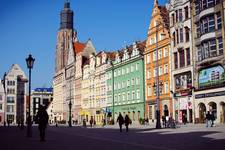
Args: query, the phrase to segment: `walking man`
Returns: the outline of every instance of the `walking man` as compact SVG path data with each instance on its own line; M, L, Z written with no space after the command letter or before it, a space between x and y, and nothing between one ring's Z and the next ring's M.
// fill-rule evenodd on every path
M45 110L44 106L40 105L37 115L38 122L39 126L38 126L40 133L40 141L45 141L45 129L46 129L49 117L46 110Z
M122 126L124 122L124 119L122 115L121 114L120 112L119 115L117 119L118 124L119 122L120 132L122 132Z
M130 120L129 116L127 114L125 117L125 120L126 132L128 132L128 127L131 121Z

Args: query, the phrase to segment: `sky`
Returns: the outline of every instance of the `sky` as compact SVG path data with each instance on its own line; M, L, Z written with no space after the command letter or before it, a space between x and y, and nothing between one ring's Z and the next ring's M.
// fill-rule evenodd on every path
M25 57L26 59L30 53L35 59L34 66L32 70L32 89L39 87L51 87L54 73L55 61L56 35L59 30L60 17L59 19L60 11L63 9L65 0L0 0L0 78L2 79L4 72L8 72L12 64L18 64L28 77L28 70L26 66ZM77 31L79 41L86 42L90 37L97 51L105 50L108 51L117 50L138 40L145 40L147 37L147 32L151 18L152 8L154 4L154 0L69 0L71 4L71 8L74 12L74 27ZM166 0L159 0L159 4L163 5L168 1Z

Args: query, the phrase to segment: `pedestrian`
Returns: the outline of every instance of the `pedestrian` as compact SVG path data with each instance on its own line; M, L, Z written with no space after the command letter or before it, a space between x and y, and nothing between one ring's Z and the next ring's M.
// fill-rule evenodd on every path
M162 116L162 119L163 127L166 128L166 117L164 116Z
M211 126L212 128L214 125L214 123L215 117L213 112L210 113Z
M205 118L206 120L206 127L211 126L211 121L210 112L208 110Z
M187 123L187 118L185 112L182 117L182 121L184 125Z
M83 127L86 127L86 121L87 120L83 119Z
M45 129L46 129L49 117L47 111L46 111L44 106L40 105L39 109L37 113L37 117L38 123L39 126L38 126L40 134L40 141L45 141Z
M125 122L124 120L126 128L126 132L128 132L128 127L131 121L128 115L125 116Z
M118 124L119 122L120 132L122 132L122 126L124 123L124 119L122 115L121 114L120 112L119 115L117 119Z
M91 128L93 123L94 119L93 121L93 116L91 116L91 118L89 122L90 122L90 123Z
M9 128L10 125L10 120L7 120L7 124Z

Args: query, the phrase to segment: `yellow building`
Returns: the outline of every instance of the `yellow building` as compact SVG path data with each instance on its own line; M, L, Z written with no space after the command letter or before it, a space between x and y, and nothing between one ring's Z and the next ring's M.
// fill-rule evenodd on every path
M170 45L169 22L169 15L168 11L165 6L158 6L158 0L154 0L154 6L151 19L150 24L148 31L148 36L146 44L146 47L144 55L145 63L145 77L146 83L145 81L146 91L146 111L145 115L151 120L157 119L155 112L157 108L156 101L156 88L157 70L158 70L159 80L160 97L159 100L160 116L169 116L172 112L172 101L170 93L170 73L171 75L170 68ZM157 48L158 50L158 69L156 64L157 58Z

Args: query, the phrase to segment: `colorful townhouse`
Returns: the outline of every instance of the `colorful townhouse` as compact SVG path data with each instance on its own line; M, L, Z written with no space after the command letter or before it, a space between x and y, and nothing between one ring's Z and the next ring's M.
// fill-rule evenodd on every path
M170 44L169 21L169 13L166 7L158 5L158 0L154 0L154 6L150 23L148 31L148 35L146 43L146 48L144 52L145 72L145 96L146 101L145 106L145 113L148 118L153 121L156 119L157 102L156 98L157 80L157 73L158 71L159 79L158 85L159 87L159 104L160 116L168 116L173 115L173 108L171 95L170 91L171 87L171 55ZM156 56L158 52L158 57ZM158 67L156 66L158 62Z
M128 114L133 123L138 122L142 118L144 118L145 108L145 91L144 80L145 82L144 75L144 59L143 54L145 47L145 41L143 42L136 42L133 44L120 50L115 52L115 60L111 61L111 66L106 70L107 78L107 103L108 107L107 109L107 113L111 120L115 122L120 112L124 116Z

